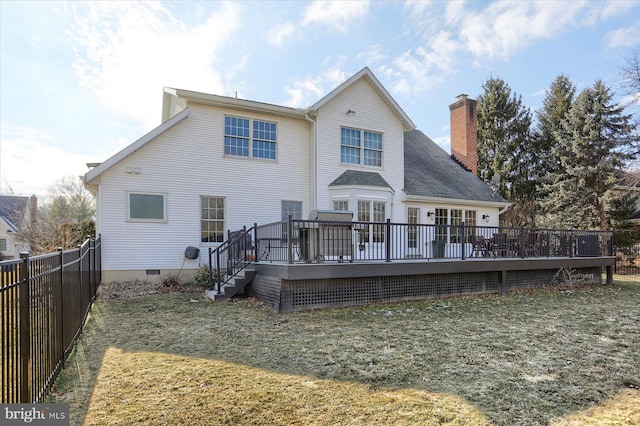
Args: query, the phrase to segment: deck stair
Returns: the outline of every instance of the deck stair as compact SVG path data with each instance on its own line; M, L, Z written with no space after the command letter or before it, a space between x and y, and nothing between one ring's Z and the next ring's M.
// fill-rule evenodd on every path
M219 292L215 289L206 291L205 294L210 300L219 301L227 300L239 293L249 284L252 282L255 276L255 269L244 269L226 283L222 285Z

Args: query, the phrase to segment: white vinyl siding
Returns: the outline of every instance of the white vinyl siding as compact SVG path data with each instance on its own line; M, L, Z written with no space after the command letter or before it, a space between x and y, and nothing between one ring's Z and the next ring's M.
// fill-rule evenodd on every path
M318 209L331 209L334 199L339 196L340 187L328 186L332 182L346 170L358 170L379 173L392 188L367 187L367 193L382 198L388 199L387 209L393 208L386 213L389 218L400 221L406 217L406 208L401 197L404 180L404 129L400 120L366 79L360 79L319 109L317 117L317 173ZM342 129L354 129L361 133L360 159L358 163L342 162ZM367 137L368 161L375 164L379 159L379 166L366 165L364 159L365 131L381 135L381 139ZM349 110L356 112L351 114L345 114ZM353 204L358 201L350 197ZM357 206L352 204L353 211Z
M225 196L225 231L235 231L256 222L263 224L281 220L281 202L284 194L294 200L301 200L304 206L311 205L309 168L310 124L305 120L258 114L250 115L251 119L278 123L278 161L254 161L249 168L245 158L224 156L224 117L228 115L239 116L237 112L221 108L189 104L190 113L187 118L169 129L103 173L98 194L98 232L103 235L103 270L114 270L179 269L184 261L184 251L187 246L211 245L201 242L201 194ZM166 193L166 222L140 222L126 221L127 209L125 191L140 193ZM140 173L128 173L126 168L138 168ZM187 261L187 268L190 263L197 265L198 261ZM268 177L268 185L264 184L264 177Z

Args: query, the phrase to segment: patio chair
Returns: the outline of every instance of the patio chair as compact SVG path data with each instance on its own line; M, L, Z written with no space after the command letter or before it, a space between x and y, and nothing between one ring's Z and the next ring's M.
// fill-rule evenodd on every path
M524 255L527 256L538 257L538 233L528 233L525 237Z
M471 235L472 250L471 257L487 257L488 255L489 245L487 240L483 236L477 235Z
M506 233L498 233L494 235L492 241L493 251L492 249L494 258L497 257L507 257L510 250L508 238Z

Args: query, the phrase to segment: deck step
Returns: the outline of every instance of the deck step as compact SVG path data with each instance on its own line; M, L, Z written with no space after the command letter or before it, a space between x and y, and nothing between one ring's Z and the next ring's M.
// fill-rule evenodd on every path
M252 282L255 276L255 270L251 269L245 269L221 287L220 292L217 291L217 289L205 291L205 296L214 301L220 301L227 300L239 293L250 283Z

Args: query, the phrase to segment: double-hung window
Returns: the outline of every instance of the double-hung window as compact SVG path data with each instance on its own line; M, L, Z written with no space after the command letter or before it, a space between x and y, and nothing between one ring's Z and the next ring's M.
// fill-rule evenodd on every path
M277 128L276 123L266 121L230 116L225 116L224 141L224 155L267 159L276 160Z
M0 251L7 251L7 239L3 238L0 238Z
M218 243L224 241L225 217L224 204L224 197L219 197L201 196L201 241L206 243L209 242Z
M382 154L383 148L382 137L382 133L380 133L364 130L341 127L341 161L342 163L381 167L382 165Z

